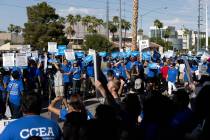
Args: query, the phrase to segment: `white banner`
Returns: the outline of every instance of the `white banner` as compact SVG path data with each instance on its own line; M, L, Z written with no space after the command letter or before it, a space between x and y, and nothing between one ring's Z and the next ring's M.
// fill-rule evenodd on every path
M89 55L92 55L93 57L94 69L94 73L95 81L98 80L98 76L99 72L98 69L100 68L98 62L96 51L92 49L89 49Z
M3 66L6 67L11 67L15 66L14 59L14 53L3 53Z
M38 51L31 51L31 56L36 59L38 59Z
M19 67L24 66L28 66L28 62L27 55L26 53L16 53L16 66L21 66Z
M52 53L56 53L58 51L57 48L57 42L48 42L48 52Z
M140 53L143 49L148 48L149 48L149 40L141 40L139 41Z
M10 119L12 120L4 120L0 121L0 135L9 123L15 121L15 119Z
M65 55L66 59L69 60L75 60L75 54L73 50L67 49L69 50L65 50L64 54L65 52Z

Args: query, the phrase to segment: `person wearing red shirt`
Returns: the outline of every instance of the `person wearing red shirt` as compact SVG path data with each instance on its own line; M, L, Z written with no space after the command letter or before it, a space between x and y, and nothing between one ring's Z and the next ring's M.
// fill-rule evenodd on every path
M161 72L163 80L165 81L167 78L169 68L166 62L165 62L163 67L161 68Z

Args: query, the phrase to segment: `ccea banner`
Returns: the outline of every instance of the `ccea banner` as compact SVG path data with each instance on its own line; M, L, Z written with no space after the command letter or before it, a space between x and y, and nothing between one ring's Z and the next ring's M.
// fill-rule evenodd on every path
M15 56L14 53L3 53L3 67L11 67L15 66L15 60L14 62L15 57L14 59Z
M75 54L73 50L69 49L68 49L64 51L65 56L67 60L72 61L70 60L75 60Z
M23 67L28 66L28 61L27 54L25 53L16 53L16 66L19 67Z
M57 42L48 42L48 52L51 53L56 53L58 51L57 48Z

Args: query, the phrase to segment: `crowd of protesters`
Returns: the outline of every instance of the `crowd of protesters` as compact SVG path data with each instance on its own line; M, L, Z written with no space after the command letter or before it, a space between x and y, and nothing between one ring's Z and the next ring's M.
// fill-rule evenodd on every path
M115 57L105 57L101 58L101 68L98 69L99 75L98 80L94 81L94 65L92 59L77 59L73 61L63 60L61 58L49 59L47 69L44 69L43 61L34 60L30 60L27 68L14 67L12 68L2 68L0 75L0 115L1 119L9 119L5 113L8 105L11 112L11 118L17 120L10 123L0 135L0 139L4 140L25 139L40 140L38 139L91 140L97 139L104 140L174 140L209 140L210 136L208 132L210 125L210 112L208 108L210 105L210 80L209 76L210 72L210 63L207 59L203 60L187 60L180 57L166 58L154 57L149 60L140 60L139 55L131 55L125 58ZM64 123L60 130L57 120L50 120L40 116L42 108L42 101L49 100L48 110L59 117ZM86 97L95 95L99 96L104 99L96 109L94 114L88 110L84 104Z

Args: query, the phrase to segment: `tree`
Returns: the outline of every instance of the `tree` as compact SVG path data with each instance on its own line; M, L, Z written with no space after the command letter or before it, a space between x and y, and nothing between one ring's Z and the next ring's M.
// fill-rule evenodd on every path
M109 30L112 34L112 41L114 41L115 35L115 34L118 30L117 26L112 23L114 22L109 22Z
M79 25L81 21L81 16L80 15L76 15L75 18L75 22L77 26L77 32L76 30L77 34L77 38L79 34Z
M125 41L126 37L126 34L127 30L130 30L131 26L130 22L127 21L123 19L122 22L122 29L126 30L124 32L124 46L125 48L125 43L126 39Z
M154 26L159 29L159 33L160 32L160 28L164 27L163 26L163 23L161 22L157 19L154 21ZM157 33L157 30L156 32L156 39L158 37L162 37L162 32L159 36Z
M149 39L151 40L150 41L155 43L163 47L164 51L171 50L173 49L172 43L167 41L166 43L163 39L162 40L159 36L158 38L154 37Z
M114 25L117 25L118 27L119 23L119 17L118 16L114 16L112 20Z
M137 48L137 32L138 18L139 3L139 0L133 0L133 10L132 25L132 50L136 50Z
M13 33L15 29L15 25L11 24L10 24L8 28L8 31L12 33L12 31Z
M21 33L22 29L20 26L15 26L14 28L14 32L17 34Z
M46 2L41 2L43 3L37 3L39 4L33 6L27 7L27 12L28 22L24 24L25 28L23 30L23 34L25 43L27 44L31 44L31 46L37 49L47 48L47 43L53 41L53 42L57 42L59 44L68 44L68 42L65 36L64 35L63 28L64 30L64 25L59 22L59 16L55 13L55 9L47 4Z
M167 28L164 35L165 41L168 41L166 40L170 37L171 33L171 30L168 28Z
M112 51L113 48L111 43L105 36L97 34L91 34L93 35L89 35L85 36L85 40L84 44L82 48L86 51L90 50L88 49L93 49L97 51L98 52L105 51L109 52Z

